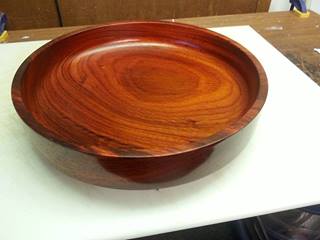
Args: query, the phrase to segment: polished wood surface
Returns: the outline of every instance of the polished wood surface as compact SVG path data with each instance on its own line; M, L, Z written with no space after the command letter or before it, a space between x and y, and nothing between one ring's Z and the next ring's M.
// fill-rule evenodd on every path
M56 5L55 0L34 0L30 1L26 0L0 0L0 11L5 12L8 18L8 23L6 27L10 30L19 29L41 28L52 27L56 27L60 26L59 14Z
M258 11L268 11L270 1L264 0L187 0L110 0L60 0L59 5L63 26L98 24L114 21L152 19L150 20L189 17L193 17L217 15L256 12L258 7Z
M12 96L15 107L20 116L29 126L42 135L72 149L82 153L96 156L98 164L108 172L126 179L130 189L130 181L137 183L154 183L166 181L181 177L198 167L209 155L213 146L234 134L247 125L257 114L263 106L267 92L267 82L265 74L260 64L248 51L228 38L210 31L188 25L164 22L132 22L112 24L83 30L57 39L45 45L30 56L20 67L13 81ZM119 187L118 183L112 184L102 177L101 181L89 181L87 174L85 180L95 184ZM68 174L67 161L58 162L55 158L54 162ZM86 169L79 167L80 174L85 174ZM73 174L77 164L72 163Z
M311 13L309 18L300 18L290 12L275 12L271 13L241 14L222 16L203 17L184 19L177 19L176 21L195 25L203 27L214 27L240 25L250 25L260 34L316 82L320 85L320 73L319 69L320 55L313 50L314 48L319 47L320 37L319 33L320 29L319 25L320 19L320 15L312 12ZM79 29L83 28L83 26L79 26L75 27L69 27L45 29L39 29L15 31L10 31L9 42L51 39L63 34Z

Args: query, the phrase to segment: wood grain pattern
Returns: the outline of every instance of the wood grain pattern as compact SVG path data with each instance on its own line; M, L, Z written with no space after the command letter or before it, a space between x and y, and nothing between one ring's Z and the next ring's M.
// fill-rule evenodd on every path
M173 18L192 17L229 14L256 12L257 0L240 0L236 1L230 0L152 0L124 0L120 1L116 0L64 0L59 2L59 8L61 13L63 25L66 26L95 24L104 23L112 21L125 20L160 19ZM261 11L263 8L261 5Z
M207 157L212 146L237 132L248 124L260 110L265 100L267 92L267 81L262 68L255 58L243 48L229 39L218 34L192 26L162 22L130 22L112 24L88 29L56 39L38 50L27 59L15 76L12 88L12 98L17 111L24 121L40 134L61 144L83 153L96 156L99 164L108 172L124 177L127 181L145 183L166 181L185 175L201 164ZM94 184L111 186L103 181ZM66 164L67 160L58 164Z
M51 27L55 27L60 26L59 16L56 5L54 0L34 0L30 1L26 0L0 0L0 11L4 12L8 15L8 20L7 29L11 30L16 29L40 28Z
M257 3L256 12L264 12L268 11L270 6L271 0L258 0Z

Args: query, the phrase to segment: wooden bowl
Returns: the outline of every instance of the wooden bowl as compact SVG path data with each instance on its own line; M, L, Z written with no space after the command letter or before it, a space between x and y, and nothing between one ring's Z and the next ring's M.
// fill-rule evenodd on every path
M234 134L247 125L257 114L264 104L267 94L267 80L263 69L255 57L240 45L226 37L208 30L189 25L165 22L140 22L117 23L88 28L58 38L46 44L28 57L19 68L14 78L12 86L12 99L16 110L25 123L41 136L37 146L46 158L59 169L69 175L86 182L102 186L131 189L136 188L154 188L157 184L179 178L186 175L202 164L212 152L213 146Z

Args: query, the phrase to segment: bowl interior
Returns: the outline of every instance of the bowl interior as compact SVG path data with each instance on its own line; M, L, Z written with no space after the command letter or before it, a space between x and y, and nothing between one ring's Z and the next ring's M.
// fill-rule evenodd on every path
M123 156L121 157L167 155L186 151L210 143L218 135L223 131L235 122L240 121L256 102L261 86L261 73L250 55L242 48L225 37L199 28L184 25L159 22L132 22L107 25L90 29L59 38L46 45L32 55L19 78L21 98L25 110L29 115L28 120L32 119L32 127L41 133L45 130L47 135L59 142L75 147L79 150L106 156Z

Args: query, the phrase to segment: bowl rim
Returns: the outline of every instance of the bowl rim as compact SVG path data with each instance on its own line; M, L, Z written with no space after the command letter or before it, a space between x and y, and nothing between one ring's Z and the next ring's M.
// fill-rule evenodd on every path
M29 55L22 63L19 67L14 76L11 88L11 96L14 107L16 111L25 124L31 128L37 133L49 140L58 144L76 151L91 155L98 157L123 158L151 158L172 156L195 151L207 147L212 146L220 142L242 130L245 127L258 115L265 103L268 93L268 83L266 74L261 64L255 56L247 49L235 41L219 33L200 27L188 24L175 22L163 21L148 21L140 20L138 21L122 21L86 27L60 36L46 43ZM63 140L39 123L28 110L24 103L21 90L22 90L23 75L32 60L49 47L60 41L85 32L110 26L123 25L127 25L128 24L157 24L172 25L202 32L228 42L239 50L252 62L256 69L259 77L259 86L256 98L250 107L240 118L233 122L228 124L225 128L211 136L200 140L198 144L182 150L171 153L158 154L136 153L129 154L124 156L120 154L112 154L109 152L89 149L77 144L67 142Z

